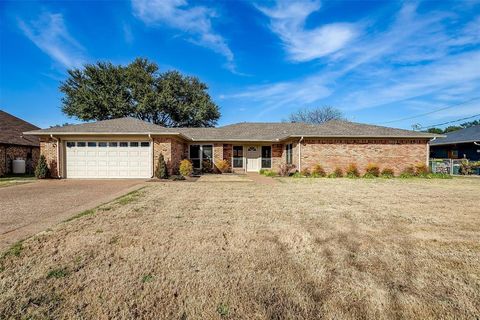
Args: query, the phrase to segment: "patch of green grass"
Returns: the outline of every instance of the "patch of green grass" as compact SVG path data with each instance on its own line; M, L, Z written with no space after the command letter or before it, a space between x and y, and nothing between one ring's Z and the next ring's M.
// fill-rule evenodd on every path
M143 188L130 192L123 196L117 199L116 202L117 203L121 205L125 205L133 202L137 200L142 194L140 191L140 190L144 189Z
M23 250L23 246L22 241L17 241L19 242L14 243L9 249L2 254L1 258L4 258L8 256L19 256Z
M154 276L151 274L147 274L143 276L142 279L142 283L148 283L153 281L154 280Z
M227 304L221 303L217 306L217 313L222 317L226 317L230 314L229 307Z
M88 209L73 216L65 220L64 222L68 222L82 217L94 214L96 210L94 209Z
M69 275L69 271L64 267L60 268L59 268L51 270L47 273L47 279L53 278L60 279L58 278L63 278Z

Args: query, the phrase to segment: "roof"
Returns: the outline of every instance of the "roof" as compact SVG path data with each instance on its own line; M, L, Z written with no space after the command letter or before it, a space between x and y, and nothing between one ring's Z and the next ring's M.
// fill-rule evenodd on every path
M39 141L38 137L26 135L22 134L26 131L40 129L34 125L12 115L1 110L0 111L0 144L7 144L27 146L39 146Z
M281 141L293 137L341 137L380 138L431 138L441 136L434 134L363 124L337 120L318 125L302 123L253 123L245 122L214 128L167 128L134 118L128 117L118 119L108 120L32 131L27 134L43 135L48 134L70 135L89 134L142 134L165 135L179 135L188 140L196 141Z
M438 138L430 142L431 146L437 145L456 144L461 143L480 142L480 125L476 125L478 126L474 126L456 131L446 133L446 137L442 138Z

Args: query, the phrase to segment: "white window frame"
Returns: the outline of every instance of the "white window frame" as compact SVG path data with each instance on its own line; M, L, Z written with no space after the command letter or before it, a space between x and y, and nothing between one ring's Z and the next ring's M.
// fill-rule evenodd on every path
M245 146L241 145L232 145L232 160L231 158L232 168L233 170L238 169L245 169ZM234 152L233 148L236 147L241 147L242 149L242 167L235 167L233 166L234 162Z

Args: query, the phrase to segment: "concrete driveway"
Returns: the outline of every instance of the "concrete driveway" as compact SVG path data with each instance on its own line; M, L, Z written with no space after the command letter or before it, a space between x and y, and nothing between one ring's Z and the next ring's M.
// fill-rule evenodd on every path
M139 188L145 184L145 180L121 180L44 180L22 185L0 188L0 251L4 250L17 241L24 239L48 228L78 213L114 199L126 193Z

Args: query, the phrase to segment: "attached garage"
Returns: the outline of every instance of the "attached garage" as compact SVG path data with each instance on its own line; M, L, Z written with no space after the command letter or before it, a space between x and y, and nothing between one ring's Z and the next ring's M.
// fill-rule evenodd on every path
M150 178L152 175L152 158L151 145L149 141L84 141L65 141L65 152L66 156L65 160L66 174L66 178Z

